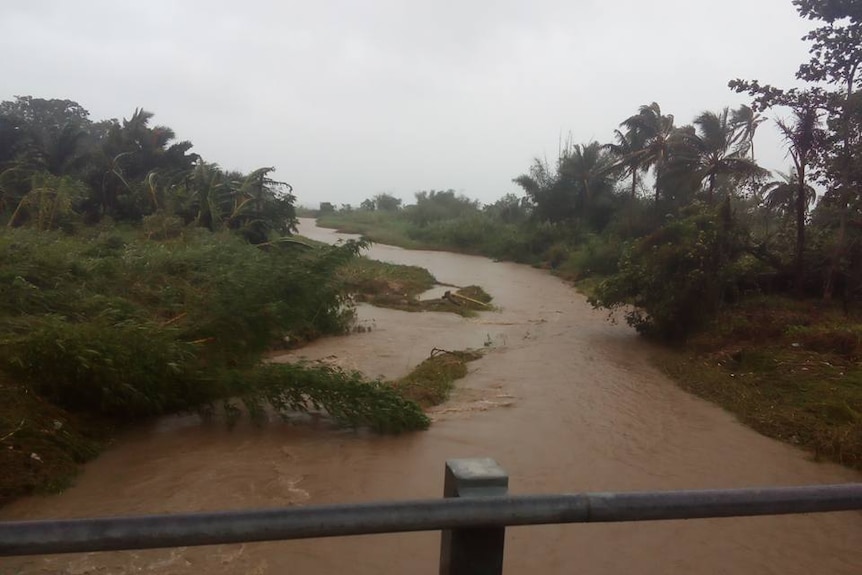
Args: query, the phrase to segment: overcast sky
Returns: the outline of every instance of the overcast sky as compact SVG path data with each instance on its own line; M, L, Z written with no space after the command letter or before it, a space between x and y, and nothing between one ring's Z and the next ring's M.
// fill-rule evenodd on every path
M170 126L207 160L232 170L276 166L276 177L293 184L300 203L313 206L322 201L354 204L383 191L411 201L416 190L453 188L486 203L518 189L510 180L528 169L533 157L556 158L560 137L571 133L574 142L609 141L619 122L654 100L680 124L689 123L700 112L749 102L726 87L729 79L739 77L788 86L808 50L800 38L812 25L798 17L790 0L708 0L422 1L416 0L298 1L53 0L3 1L0 11L0 101L19 95L77 100L97 119L129 117L137 106L155 112L155 123ZM786 169L786 155L771 125L757 140L758 159L769 169Z

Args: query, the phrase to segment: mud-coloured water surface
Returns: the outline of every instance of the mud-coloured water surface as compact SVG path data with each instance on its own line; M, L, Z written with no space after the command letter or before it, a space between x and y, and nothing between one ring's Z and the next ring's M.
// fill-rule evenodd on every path
M612 325L569 286L537 269L475 257L374 246L369 255L381 260L427 267L442 283L484 286L500 309L467 319L450 314L411 313L360 306L359 321L371 331L320 341L277 360L322 359L375 376L396 377L406 373L434 349L484 348L486 356L470 365L470 374L458 383L452 400L432 410L434 424L429 431L396 437L332 430L323 422L302 426L274 423L260 429L244 423L232 430L191 417L169 419L129 434L85 469L75 486L60 496L24 499L2 510L0 517L5 520L189 511L434 497L442 495L443 464L448 457L493 456L510 474L510 492L524 493L730 487L832 483L862 480L859 473L830 464L814 463L806 453L753 432L722 410L682 391L650 365L651 348L623 325ZM862 513L836 513L819 515L599 525L524 527L507 531L506 573L862 574ZM0 559L0 573L375 573L437 573L439 533L422 533L150 551ZM303 220L301 232L318 240L335 241L340 236Z

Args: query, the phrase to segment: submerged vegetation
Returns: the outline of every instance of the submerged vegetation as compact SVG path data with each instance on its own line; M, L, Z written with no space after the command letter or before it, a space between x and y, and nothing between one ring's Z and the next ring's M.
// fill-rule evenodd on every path
M436 279L424 268L386 263L361 257L350 260L338 269L335 276L340 286L358 302L368 303L375 306L411 312L431 311L455 313L467 317L474 316L476 311L488 311L494 308L489 304L493 298L478 286L469 286L446 291L442 297L419 297L439 284Z
M480 352L470 350L462 351L450 351L434 349L429 357L420 364L408 375L396 381L393 385L400 395L425 407L434 406L444 402L449 396L454 386L454 381L465 376L467 372L467 363L477 360L482 356Z
M681 347L689 356L667 370L684 378L686 387L723 404L762 431L814 449L819 453L854 466L862 466L862 384L855 375L855 347L862 324L857 315L862 286L862 111L859 39L862 19L852 3L793 0L798 12L817 26L806 37L812 58L797 71L803 86L787 90L752 80L731 80L730 88L753 97L750 105L703 112L684 124L654 101L641 106L617 125L611 142L566 143L553 164L537 159L527 171L513 180L524 192L484 206L452 190L418 192L412 205L384 193L367 199L359 207L322 205L318 223L403 247L454 250L543 266L585 287L595 308L621 310L627 322L643 334ZM749 313L752 305L763 306L761 326L773 326L768 317L786 318L786 297L808 303L802 317L746 340L732 381L705 358L732 344L739 335L728 335L722 326ZM772 174L758 165L753 140L759 126L772 119L782 135L791 164L786 174Z
M405 297L410 308L435 280L424 269L375 263L359 256L366 242L347 242L336 246L318 245L289 237L297 225L291 186L271 179L272 167L244 173L225 171L190 152L190 142L177 142L170 128L151 125L152 113L137 109L129 120L93 122L85 109L70 100L45 100L26 96L0 105L0 404L0 501L36 490L55 490L66 485L78 464L97 453L118 427L145 418L181 412L222 413L231 421L243 412L257 421L274 412L288 418L297 413L320 412L337 425L394 433L428 428L429 421L419 405L390 384L322 365L271 365L262 363L265 353L275 348L298 345L318 337L349 332L354 316L353 297Z

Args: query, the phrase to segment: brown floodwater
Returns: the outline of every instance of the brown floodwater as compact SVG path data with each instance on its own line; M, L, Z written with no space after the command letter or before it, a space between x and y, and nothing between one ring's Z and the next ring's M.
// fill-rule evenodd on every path
M444 460L459 457L493 457L510 473L510 491L514 494L815 484L862 481L862 474L834 465L814 462L807 453L757 434L718 407L683 392L650 364L652 348L625 326L608 323L606 313L592 310L583 297L559 280L531 267L442 252L410 251L375 244L369 254L377 259L426 267L442 282L461 286L478 283L493 295L500 310L467 319L450 314L410 313L359 306L359 323L369 331L322 340L277 360L321 359L374 376L398 377L437 349L485 348L487 352L458 384L451 400L431 411L434 423L429 431L394 437L331 429L321 422L299 425L274 422L262 428L243 423L231 430L190 416L171 418L129 433L83 470L74 487L57 496L26 498L0 510L0 519L11 520L193 511L437 497L442 494ZM797 516L511 528L507 533L505 568L507 573L862 574L862 512ZM0 573L225 573L248 574L305 573L437 573L439 532L158 550L0 559ZM301 232L316 239L335 241L339 236L303 220Z

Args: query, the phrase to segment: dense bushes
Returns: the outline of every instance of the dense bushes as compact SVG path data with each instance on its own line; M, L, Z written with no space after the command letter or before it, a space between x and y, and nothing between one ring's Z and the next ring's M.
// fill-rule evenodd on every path
M686 216L664 226L652 234L635 242L625 250L619 262L619 272L610 276L599 284L590 300L594 306L612 309L624 308L627 322L641 332L667 339L682 339L709 320L723 303L733 296L744 276L754 273L757 264L744 253L741 231L731 217L729 203L725 203L719 210L693 206Z
M113 415L149 415L191 408L228 393L220 374L221 370L245 368L256 364L265 350L280 338L304 339L345 330L351 313L334 278L334 270L357 253L359 244L309 250L300 246L272 247L266 252L233 236L200 232L169 242L148 241L131 232L105 231L85 239L22 229L4 231L0 240L0 368L64 407Z

